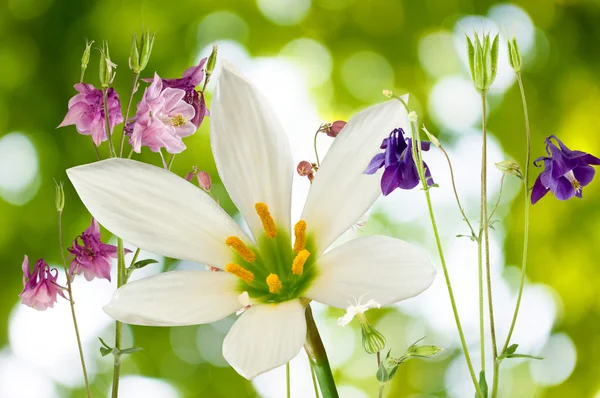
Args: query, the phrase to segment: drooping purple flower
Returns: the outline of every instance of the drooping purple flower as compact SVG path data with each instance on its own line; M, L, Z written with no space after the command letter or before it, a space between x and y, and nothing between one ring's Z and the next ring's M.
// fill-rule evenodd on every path
M57 283L58 269L52 269L43 259L39 259L36 263L32 273L29 266L28 256L24 256L24 260L22 264L23 276L23 290L20 294L21 302L26 305L40 311L44 311L48 308L52 308L57 301L57 294L66 299L63 292L63 288Z
M404 132L402 128L392 130L388 138L384 139L380 147L385 151L374 156L364 173L367 174L375 174L380 168L384 167L384 170L381 181L381 188L383 195L387 196L394 190L398 188L402 189L409 190L415 187L419 184L419 176L417 168L412 152L412 140L409 138L404 138ZM434 184L429 168L424 162L425 174L429 187ZM430 142L421 142L421 150L428 151L430 147Z
M169 153L174 154L182 152L186 147L181 138L191 135L196 131L196 127L191 121L195 115L194 107L184 101L185 91L177 88L163 88L163 82L156 73L151 84L145 91L143 97L138 106L133 125L129 125L127 130L130 137L130 143L135 151L139 153L142 146L147 146L154 152L159 152L161 148L165 148Z
M180 89L185 91L184 101L194 107L195 115L190 121L198 128L202 123L205 116L209 116L210 113L205 103L204 93L196 91L196 87L200 85L204 80L205 72L204 67L207 61L207 57L200 60L198 65L188 68L183 74L181 78L170 79L164 78L162 80L163 87ZM147 82L152 82L154 79L142 79Z
M102 278L111 281L111 258L117 258L118 250L116 246L102 243L99 225L96 220L92 218L91 225L80 235L74 241L68 251L75 256L70 265L69 273L71 277L83 273L86 280L90 281L96 278Z
M78 132L83 135L91 135L94 143L98 146L103 142L107 140L104 109L103 94L102 90L96 88L90 84L79 83L74 85L75 89L80 93L71 98L68 105L69 109L64 119L58 127L62 127L74 124ZM109 112L108 116L111 133L115 126L123 122L124 119L121 110L121 106L118 95L113 88L109 88L107 92L107 105Z
M533 187L531 197L532 205L538 201L550 191L560 200L567 200L575 196L582 198L582 189L591 182L595 174L595 169L590 165L600 165L600 159L590 154L580 151L573 151L567 148L556 136L552 135L546 138L546 151L548 156L539 157L534 162L535 167L541 167L537 164L542 160L544 164L544 170L540 174L536 180ZM558 146L551 140L555 140Z

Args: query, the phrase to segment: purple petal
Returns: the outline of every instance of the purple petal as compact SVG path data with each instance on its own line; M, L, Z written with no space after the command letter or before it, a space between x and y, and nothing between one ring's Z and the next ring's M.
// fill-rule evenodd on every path
M534 184L531 195L531 203L533 204L537 203L540 199L548 193L549 189L544 186L541 181L541 175L540 177L539 175Z
M399 184L400 172L400 168L396 166L387 167L384 172L382 176L381 183L381 189L384 196L389 195L394 189L398 188Z
M567 178L561 176L556 182L556 186L553 192L557 198L557 199L562 200L567 200L575 196L575 189Z
M585 186L589 184L592 180L595 174L594 168L590 166L579 166L573 169L573 174L575 178L581 185L581 186Z
M383 153L379 153L373 157L369 164L364 172L364 174L370 174L368 175L375 174L384 164L385 158L385 154Z

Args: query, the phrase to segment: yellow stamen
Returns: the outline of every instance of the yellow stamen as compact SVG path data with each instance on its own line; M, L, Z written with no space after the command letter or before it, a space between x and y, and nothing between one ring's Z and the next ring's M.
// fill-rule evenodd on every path
M275 238L277 234L277 230L273 219L266 204L262 202L257 202L255 205L255 209L257 213L260 218L267 236L270 238Z
M184 126L187 122L187 120L181 115L177 115L171 119L171 122L174 127L179 127Z
M292 265L292 270L293 274L297 275L301 275L302 274L304 265L308 258L310 254L307 250L304 249L299 252L294 259Z
M226 265L225 270L230 273L234 275L248 283L252 283L254 279L254 274L250 271L247 270L238 264L230 263Z
M294 243L294 247L293 249L295 253L297 253L305 249L306 239L305 232L306 234L306 222L303 220L299 220L296 224L294 228L295 239Z
M256 260L256 255L243 243L241 239L235 236L230 236L225 241L226 245L230 247L234 250L246 261L251 263Z
M277 274L272 273L266 278L266 282L269 288L269 292L273 294L274 294L278 293L281 289L282 288L282 284Z

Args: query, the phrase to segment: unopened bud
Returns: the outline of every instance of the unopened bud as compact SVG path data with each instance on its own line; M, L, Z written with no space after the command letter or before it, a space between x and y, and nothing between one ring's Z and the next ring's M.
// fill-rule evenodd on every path
M374 354L384 349L386 341L385 337L370 324L366 318L364 314L356 314L360 322L362 334L362 344L365 351L370 354Z
M155 33L152 33L148 30L142 34L140 46L141 50L139 66L139 71L144 70L147 65L152 51L155 35ZM140 72L135 72L138 73Z
M54 181L55 185L55 202L56 210L61 213L64 208L65 202L65 197L63 183Z
M192 171L187 173L185 177L185 180L189 182L191 182L193 178L197 175L199 171L197 166L193 166Z
M522 64L522 59L519 50L517 42L516 37L514 37L508 40L508 48L509 62L511 66L515 72L519 72Z
M329 125L327 131L326 129L326 134L330 137L335 138L345 126L347 123L344 121L339 120L334 122Z
M503 173L507 175L513 175L518 177L523 180L523 175L521 171L520 166L516 161L510 160L506 160L499 162L495 163L495 166Z
M218 46L217 45L213 45L213 49L208 59L205 72L206 74L206 84L208 83L216 65L217 58Z
M132 43L130 53L129 62L129 66L134 72L135 73L139 73L140 67L140 59L136 34L134 34L132 38Z
M210 175L207 172L203 171L199 171L197 175L197 179L200 187L201 188L206 191L210 191L212 187L212 183Z
M418 118L418 116L415 111L411 111L408 115L408 118L409 122L413 123L417 122Z
M391 90L384 90L383 89L382 94L385 96L389 98L391 98L395 95L394 94Z
M441 145L438 139L432 134L427 130L425 126L423 126L422 129L424 131L428 138L430 142L434 144L436 147L441 148Z
M310 176L313 172L313 166L310 162L303 160L297 165L297 174L303 177L306 176Z
M431 345L422 345L424 346L419 346L411 347L407 353L408 356L427 358L432 356L443 350L444 349Z
M109 50L107 42L105 41L102 48L100 50L101 55L100 59L99 72L100 81L103 88L107 88L113 81L116 73L115 70L117 65L113 63L110 59Z
M91 49L92 44L93 45L94 41L89 42L86 38L86 47L83 53L81 61L81 73L80 82L83 82L84 75L88 65L90 57Z
M498 50L499 42L499 37L497 34L492 42L490 42L490 34L485 34L480 38L478 33L475 32L473 41L466 35L468 56L471 76L476 90L480 92L486 92L494 81L497 73Z

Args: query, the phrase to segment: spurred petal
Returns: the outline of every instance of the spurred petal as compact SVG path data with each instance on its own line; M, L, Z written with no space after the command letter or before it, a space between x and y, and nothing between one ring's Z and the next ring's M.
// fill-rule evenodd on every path
M549 192L549 188L547 188L543 185L541 175L536 179L536 180L532 189L531 196L531 203L534 204L536 203L544 196Z
M335 139L312 183L302 217L306 221L308 230L313 235L321 253L336 239L349 228L363 215L381 193L380 186L380 178L364 174L369 162L379 151L381 142L393 129L406 124L406 113L397 99L366 109L352 117Z
M414 246L395 238L374 235L354 239L330 251L317 260L318 270L318 276L314 283L303 296L339 308L346 308L349 302L353 303L360 297L366 294L376 302L382 305L388 305L418 295L429 287L433 281L436 273L435 269L426 254Z
M172 173L163 169L136 161L123 159L110 159L69 169L67 173L84 204L100 224L119 237L139 248L170 257L203 263L222 268L232 259L232 253L224 242L230 236L237 236L249 243L248 238L223 209L218 206L205 192Z
M237 298L239 293L236 289L238 285L236 277L224 272L196 271L172 271L129 283L124 285L115 292L110 303L104 307L104 311L113 318L125 323L138 325L157 326L178 326L208 323L222 319L238 310L241 306Z
M225 65L215 88L215 96L212 103L211 132L211 141L214 155L219 174L231 198L242 214L255 238L263 232L262 222L255 212L255 203L260 202L266 203L278 227L283 228L288 234L290 230L291 190L294 169L289 142L281 124L263 95L249 82L230 66Z
M298 299L277 304L262 304L254 306L244 312L229 331L223 343L223 356L238 373L249 380L265 372L287 363L298 354L306 339L306 326L304 308Z

